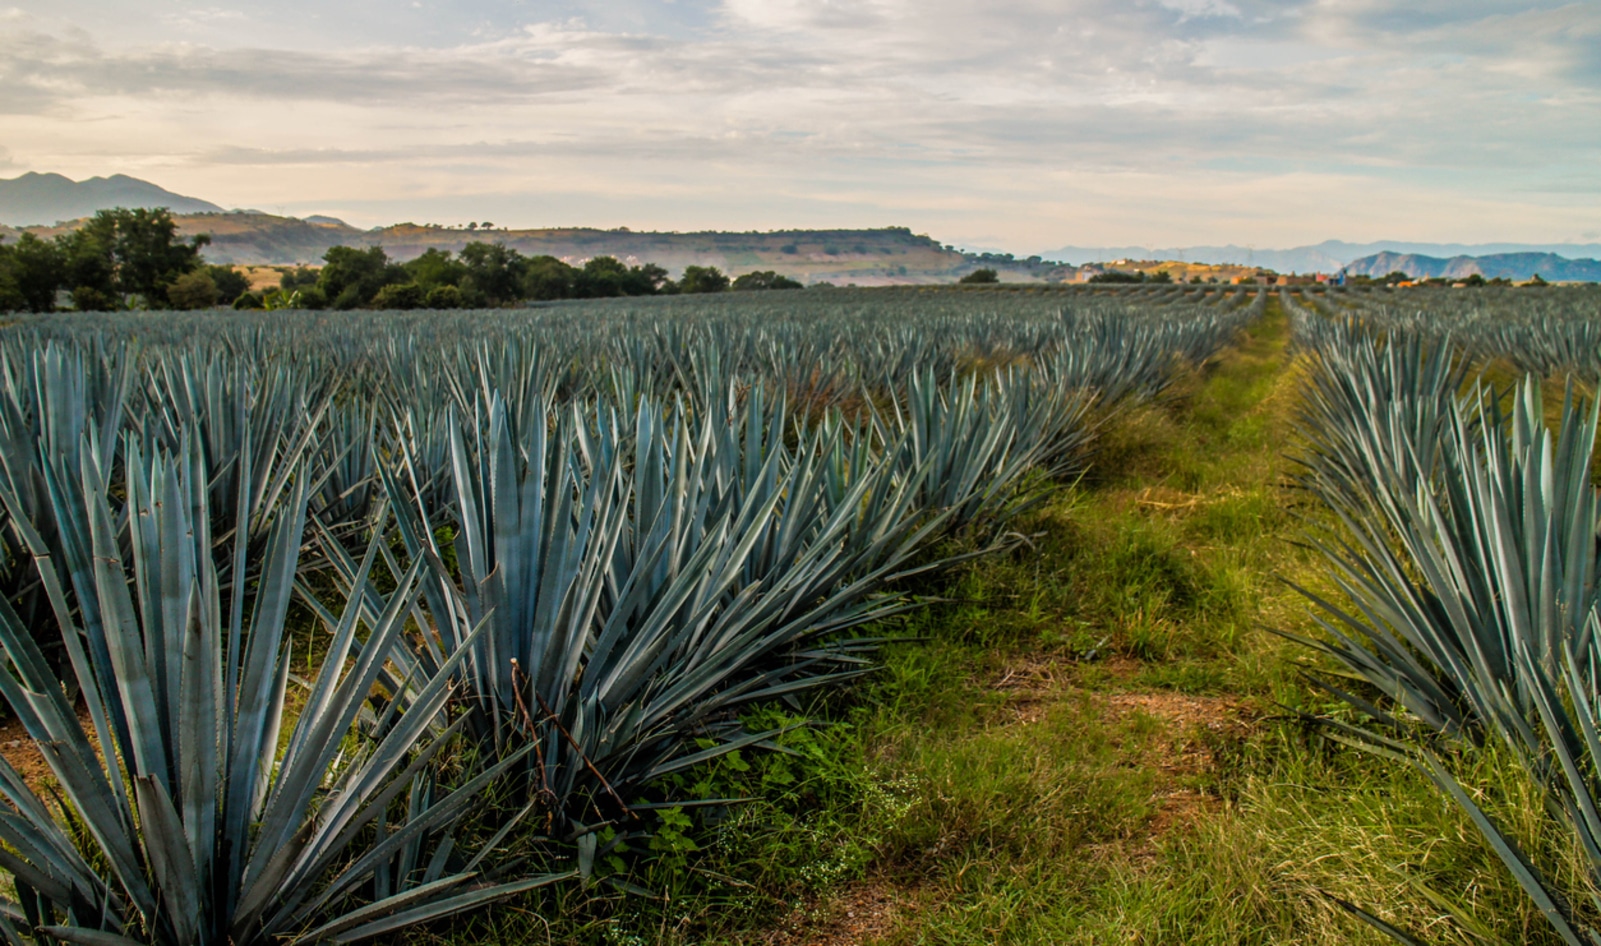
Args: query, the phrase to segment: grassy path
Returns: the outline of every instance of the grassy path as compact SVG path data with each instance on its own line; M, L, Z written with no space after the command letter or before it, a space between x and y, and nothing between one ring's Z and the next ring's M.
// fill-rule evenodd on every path
M957 586L963 601L924 616L933 644L895 659L885 690L903 697L874 726L873 751L917 784L915 807L896 828L882 877L878 926L858 940L943 943L1140 941L1143 936L1195 942L1213 928L1219 942L1237 942L1239 914L1271 912L1272 904L1247 901L1271 892L1240 881L1230 911L1200 905L1194 883L1227 884L1227 878L1192 876L1197 831L1228 814L1231 772L1273 702L1295 689L1281 643L1257 629L1264 622L1282 626L1298 607L1275 575L1302 569L1281 487L1296 386L1287 369L1287 324L1276 305L1240 344L1162 405L1140 410L1113 429L1092 481L1060 495L1020 530L1033 534L1033 547L974 566ZM925 713L906 711L914 688L893 675L928 671L928 666L963 669L962 679L929 683Z

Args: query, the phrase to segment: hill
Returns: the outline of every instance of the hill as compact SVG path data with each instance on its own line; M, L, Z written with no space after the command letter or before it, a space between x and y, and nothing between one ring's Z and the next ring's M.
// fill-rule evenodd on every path
M576 228L475 231L403 224L366 232L354 242L361 245L381 244L393 258L412 259L432 247L456 251L472 240L502 242L526 255L549 255L573 262L607 254L631 265L653 262L677 273L689 265L714 266L733 275L759 270L774 270L805 281L855 282L863 286L895 282L948 281L977 267L967 258L905 228L857 230L785 230L765 232L710 231L683 233Z
M773 270L804 281L872 285L949 282L983 265L998 269L1006 281L1050 279L1055 270L1046 262L970 255L948 250L931 238L898 227L860 230L787 230L764 232L711 231L684 233L577 228L472 230L407 223L361 231L333 218L300 219L253 212L176 214L180 235L210 234L213 240L204 252L208 262L243 266L317 264L331 246L382 246L390 258L406 262L433 248L457 252L470 242L501 242L526 255L552 255L573 264L607 254L630 264L655 263L679 274L686 265L715 266L732 276L758 270ZM28 227L29 231L47 238L82 225L76 220L49 227ZM17 230L0 226L0 239L14 239Z
M29 172L13 179L0 179L0 223L16 226L34 225L71 220L91 215L97 210L115 208L165 207L176 213L220 212L222 208L210 202L173 193L151 183L120 174L75 182L61 174Z
M1475 274L1488 278L1503 278L1524 282L1537 274L1547 281L1601 282L1601 263L1593 259L1570 259L1551 253L1526 252L1493 254L1481 256L1462 255L1445 258L1414 254L1384 252L1361 258L1344 267L1348 274L1380 277L1399 271L1416 278L1463 278Z

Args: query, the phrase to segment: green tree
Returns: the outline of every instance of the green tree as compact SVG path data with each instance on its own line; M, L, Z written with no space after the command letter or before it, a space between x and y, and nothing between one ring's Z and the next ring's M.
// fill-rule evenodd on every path
M454 285L444 284L434 286L426 291L424 307L430 309L458 309L464 307L464 298L460 289Z
M990 268L980 268L958 279L959 284L995 284L999 282L997 270Z
M647 264L631 267L611 256L601 256L590 259L580 268L573 271L571 295L578 298L596 298L649 295L656 294L669 282L669 275L665 269L655 264Z
M14 245L0 245L0 311L23 310L46 312L53 310L57 290L65 277L64 256L58 244L42 240L30 233L23 233Z
M93 286L82 285L72 290L71 296L75 311L114 311L120 308L119 302L110 295Z
M291 269L282 270L280 277L280 287L287 290L302 289L317 285L319 278L319 271L314 268L302 265Z
M250 290L250 284L245 275L231 266L221 265L206 266L205 271L217 288L219 301L229 303Z
M704 267L691 265L686 267L682 276L678 282L678 290L684 293L714 293L726 291L730 284L730 279L715 267Z
M523 296L530 299L546 301L570 298L573 294L577 278L577 270L558 258L547 255L540 255L528 260L522 283Z
M459 260L465 266L466 272L460 285L467 300L473 304L502 305L515 302L524 297L525 275L530 261L515 250L502 243L488 243L477 242L467 244L459 253Z
M647 263L642 265L630 267L622 281L623 294L629 296L652 295L661 292L664 286L670 285L670 275L666 269L654 263Z
M574 295L579 298L600 298L623 296L623 285L628 276L628 267L613 256L599 256L589 260L577 271L574 286Z
M370 302L385 285L409 281L405 270L389 262L387 255L381 246L359 249L341 246L330 247L324 256L325 264L319 274L317 287L334 308L346 310L357 308Z
M209 308L217 304L219 296L218 287L209 273L202 269L182 275L165 288L168 300L174 308L186 310Z
M201 249L210 243L210 235L200 234L186 242L178 239L176 223L167 209L119 209L99 211L85 226L60 238L65 260L67 286L90 288L111 299L137 297L148 307L157 308L167 305L166 288L182 276L202 267Z
M79 301L78 294L81 289L91 291L94 299L107 299L104 305L97 306L96 311L110 308L110 299L118 293L116 282L116 263L113 243L107 241L103 230L92 230L86 227L56 238L63 268L62 283L74 292L74 307L80 310L86 309Z
M446 286L459 288L468 277L469 271L467 265L452 257L451 252L429 247L421 256L404 264L404 268L414 282L427 291Z
M0 243L0 313L27 310L32 308L19 289L14 258L14 251L12 247Z
M394 310L407 310L421 308L425 305L426 295L423 289L415 282L385 284L376 294L371 301L372 308Z
M734 279L730 289L737 291L801 289L805 286L798 281L772 271L757 271L744 274Z

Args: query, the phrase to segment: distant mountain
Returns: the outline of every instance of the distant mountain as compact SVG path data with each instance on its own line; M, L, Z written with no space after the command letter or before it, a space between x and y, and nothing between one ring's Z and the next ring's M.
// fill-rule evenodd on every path
M1124 258L1137 259L1180 260L1199 263L1255 265L1281 272L1335 272L1354 260L1379 253L1422 254L1439 257L1478 256L1520 253L1554 253L1570 258L1601 256L1601 244L1441 244L1389 241L1361 244L1330 240L1318 244L1287 249L1261 249L1235 245L1158 248L1130 246L1112 247L1064 247L1040 254L1046 258L1075 264Z
M71 220L91 215L100 209L165 207L177 214L221 212L222 208L210 202L173 193L151 183L120 174L107 177L94 177L77 183L59 174L30 172L14 179L0 179L0 223L16 226L38 225Z
M1570 259L1550 253L1520 252L1478 256L1460 255L1447 258L1440 258L1418 254L1379 253L1351 262L1344 270L1350 274L1381 277L1393 272L1402 272L1417 278L1463 278L1476 273L1486 278L1503 278L1524 282L1537 274L1547 281L1601 282L1601 262L1594 259Z

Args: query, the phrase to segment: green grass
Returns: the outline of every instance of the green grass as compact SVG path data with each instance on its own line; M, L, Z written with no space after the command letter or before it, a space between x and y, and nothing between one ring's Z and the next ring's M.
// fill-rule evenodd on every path
M1341 896L1436 943L1478 942L1462 928L1480 921L1495 942L1543 942L1539 919L1468 821L1422 777L1404 766L1334 744L1306 730L1295 712L1341 712L1299 675L1305 652L1266 629L1310 633L1306 606L1284 579L1325 589L1318 560L1294 544L1303 511L1288 484L1298 377L1287 351L1287 322L1275 303L1245 339L1163 401L1122 416L1107 432L1093 473L1073 488L1060 487L1014 527L1027 541L962 567L937 590L944 599L885 630L920 639L887 648L881 670L850 692L805 710L824 724L792 731L781 740L793 754L749 753L690 776L696 794L758 796L751 804L691 813L667 844L624 863L620 879L654 893L652 899L604 885L561 891L411 937L416 942L1039 944L1105 943L1330 944L1385 942L1330 899ZM1483 752L1462 757L1460 770L1494 812L1537 837L1540 801L1503 761ZM767 709L766 726L791 718ZM1536 841L1560 853L1561 838Z

